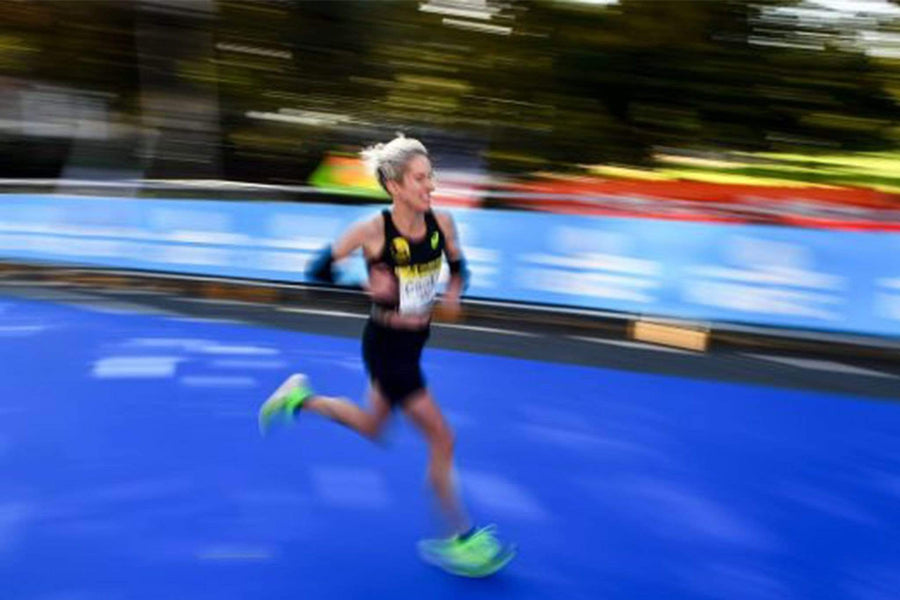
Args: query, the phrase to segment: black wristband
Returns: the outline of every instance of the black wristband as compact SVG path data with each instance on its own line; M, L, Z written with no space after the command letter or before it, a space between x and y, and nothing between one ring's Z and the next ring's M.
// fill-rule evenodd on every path
M310 264L307 270L306 274L308 278L316 282L333 284L335 281L333 266L334 262L332 251L329 245L317 255Z
M465 259L461 257L453 260L448 260L448 265L451 276L457 276L461 278L463 283L463 288L468 287L469 277L469 271Z

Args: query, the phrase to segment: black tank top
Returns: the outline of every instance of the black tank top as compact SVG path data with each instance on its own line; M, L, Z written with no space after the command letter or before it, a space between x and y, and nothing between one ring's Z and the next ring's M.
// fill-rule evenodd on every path
M394 224L389 210L383 210L382 214L384 222L385 244L381 255L372 263L382 263L391 269L398 281L399 301L393 305L378 304L385 308L394 309L406 314L425 314L430 312L436 293L437 282L442 266L443 253L445 247L444 238L432 211L427 211L424 215L426 230L424 236L416 241L402 235Z

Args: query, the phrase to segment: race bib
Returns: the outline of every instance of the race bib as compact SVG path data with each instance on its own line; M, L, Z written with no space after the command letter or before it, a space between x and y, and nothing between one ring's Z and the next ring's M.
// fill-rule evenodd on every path
M404 314L412 314L421 315L430 312L435 300L437 284L442 260L438 259L421 265L401 266L396 268L399 285L399 313Z

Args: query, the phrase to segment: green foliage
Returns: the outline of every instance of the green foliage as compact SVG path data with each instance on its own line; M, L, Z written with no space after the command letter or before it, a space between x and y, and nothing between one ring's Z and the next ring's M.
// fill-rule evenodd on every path
M141 53L140 32L148 22L199 41L175 44L167 63L185 89L214 89L220 105L223 144L229 165L253 164L242 173L245 178L291 180L289 164L295 164L298 181L309 174L325 150L380 139L397 129L435 138L442 132L473 141L496 172L525 173L544 169L575 170L592 163L650 166L658 148L792 152L883 151L897 148L900 77L896 59L871 57L858 42L853 22L791 16L804 3L793 0L734 1L730 0L625 0L609 5L570 1L486 2L494 13L489 20L467 19L494 30L460 28L459 19L421 9L426 2L356 0L255 2L220 0L207 18L154 14L139 3L102 2L4 3L0 44L0 73L109 92L135 117L141 112L141 71L155 64ZM268 121L248 118L248 112L275 112L284 109L336 116L325 120ZM221 43L274 50L275 56L222 50ZM885 21L875 27L896 32L897 23ZM204 44L215 48L193 53Z

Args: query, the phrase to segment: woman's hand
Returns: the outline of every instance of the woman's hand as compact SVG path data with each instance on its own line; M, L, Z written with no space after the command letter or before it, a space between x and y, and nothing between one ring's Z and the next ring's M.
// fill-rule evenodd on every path
M433 312L434 320L446 322L456 322L462 320L463 316L462 308L458 297L445 295L439 303L435 305Z

